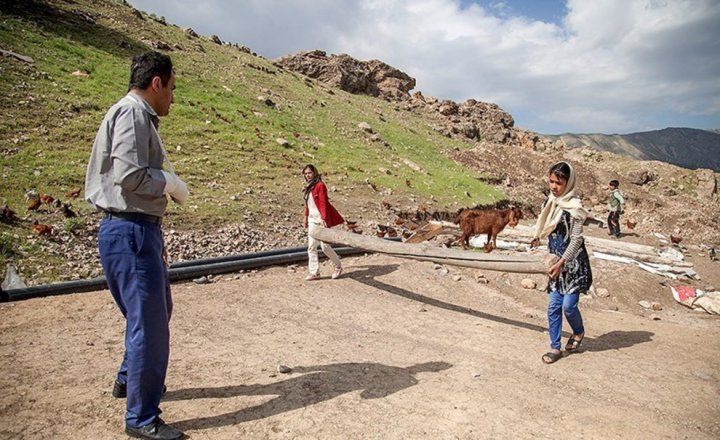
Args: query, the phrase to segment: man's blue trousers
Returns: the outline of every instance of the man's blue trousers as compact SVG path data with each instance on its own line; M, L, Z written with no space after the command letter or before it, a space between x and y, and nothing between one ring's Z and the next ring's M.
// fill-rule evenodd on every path
M126 320L125 353L117 375L117 382L127 384L126 426L137 428L150 424L160 413L159 404L165 380L169 356L169 322L172 306L168 274L163 258L164 245L161 226L149 223L112 218L101 221L98 242L101 261L109 287L115 301Z

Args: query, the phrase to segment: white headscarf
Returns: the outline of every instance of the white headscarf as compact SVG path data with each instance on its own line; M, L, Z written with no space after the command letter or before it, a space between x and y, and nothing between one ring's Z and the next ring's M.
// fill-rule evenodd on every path
M567 183L564 191L560 196L556 197L550 192L547 200L538 217L535 228L535 238L544 238L554 231L555 227L560 221L562 217L563 211L568 211L572 217L582 222L588 217L588 211L582 207L582 203L580 199L575 196L575 184L576 178L574 168L567 162L558 162L567 164L570 170L570 175L567 179Z

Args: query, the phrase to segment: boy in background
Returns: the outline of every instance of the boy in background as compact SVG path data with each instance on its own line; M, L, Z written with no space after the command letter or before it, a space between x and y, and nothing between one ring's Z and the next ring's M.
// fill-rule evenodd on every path
M610 191L609 209L609 213L607 221L609 231L608 235L620 238L620 226L619 219L623 209L625 201L618 188L619 184L619 180L610 180L608 187Z

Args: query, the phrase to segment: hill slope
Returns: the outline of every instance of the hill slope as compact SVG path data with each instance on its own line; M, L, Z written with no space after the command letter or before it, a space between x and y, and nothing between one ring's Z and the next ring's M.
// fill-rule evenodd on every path
M625 135L585 134L577 134L567 133L559 135L546 135L551 139L560 139L570 148L577 148L585 146L602 151L607 151L643 160L656 160L674 164L685 168L694 169L703 168L720 171L720 133L713 131L685 128L666 128L661 130L633 133Z

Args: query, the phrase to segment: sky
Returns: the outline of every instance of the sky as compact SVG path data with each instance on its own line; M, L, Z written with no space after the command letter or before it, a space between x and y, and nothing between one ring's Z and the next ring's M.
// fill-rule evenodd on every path
M346 53L360 60L379 59L413 76L422 95L461 102L470 98L497 104L514 117L516 126L544 134L575 133L628 133L661 129L667 127L720 128L720 0L300 0L128 0L135 8L167 18L170 23L191 28L203 35L217 35L224 41L246 45L258 54L270 59L301 51L321 49L330 54Z

